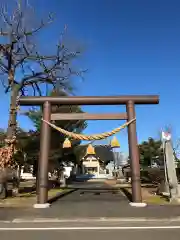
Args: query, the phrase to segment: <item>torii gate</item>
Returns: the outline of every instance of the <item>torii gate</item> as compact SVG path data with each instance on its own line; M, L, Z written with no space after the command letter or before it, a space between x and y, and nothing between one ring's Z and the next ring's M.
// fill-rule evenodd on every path
M131 121L135 118L135 105L146 104L159 104L159 96L155 95L130 95L128 96L80 96L46 97L20 97L19 102L21 106L43 106L43 119L49 122L52 120L117 120L115 119ZM38 180L39 188L36 207L39 208L44 208L49 207L48 200L48 159L50 144L50 127L47 123L43 121L41 128L40 146L39 169L38 175L39 181ZM128 132L129 152L131 167L132 178L131 182L132 186L132 206L143 206L141 193L140 172L139 156L136 129L136 121L135 121L128 125ZM80 113L72 114L74 113L64 114L51 114L51 105L126 105L126 113L117 114L94 114Z

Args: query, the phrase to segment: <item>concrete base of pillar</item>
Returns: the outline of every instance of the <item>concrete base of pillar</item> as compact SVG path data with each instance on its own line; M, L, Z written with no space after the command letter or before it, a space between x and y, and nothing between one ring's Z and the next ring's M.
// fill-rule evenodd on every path
M128 203L131 205L129 206L136 207L146 207L147 205L148 204L144 203L139 202L141 203L133 202Z
M42 209L51 207L50 206L50 204L49 203L46 203L42 204L35 204L34 203L33 208L37 208Z

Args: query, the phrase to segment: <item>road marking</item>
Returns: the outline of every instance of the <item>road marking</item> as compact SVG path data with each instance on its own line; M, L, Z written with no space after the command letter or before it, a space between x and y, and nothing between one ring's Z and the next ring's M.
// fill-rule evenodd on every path
M79 230L77 231L90 230L156 230L167 229L165 230L172 229L180 229L180 226L140 226L136 227L131 226L127 227L46 227L48 228L42 227L36 227L38 228L32 227L28 227L6 228L0 228L0 231L52 231L57 230L62 231L66 231L66 230L70 231Z
M46 218L24 219L26 218L22 219L18 218L14 219L11 221L0 221L0 223L11 223L9 222L16 223L74 223L78 222L79 223L81 222L86 223L92 223L111 222L115 222L119 223L126 222L163 222L180 222L180 217L170 218L165 218L159 219L153 218L147 219L149 218L105 218L101 217L103 218L97 218L87 219L83 218L71 219L66 219L50 218Z

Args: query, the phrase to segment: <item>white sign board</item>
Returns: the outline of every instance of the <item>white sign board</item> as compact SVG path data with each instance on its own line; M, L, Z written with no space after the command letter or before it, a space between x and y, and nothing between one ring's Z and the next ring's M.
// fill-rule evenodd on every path
M162 132L162 140L166 141L170 141L171 139L171 134L168 132Z

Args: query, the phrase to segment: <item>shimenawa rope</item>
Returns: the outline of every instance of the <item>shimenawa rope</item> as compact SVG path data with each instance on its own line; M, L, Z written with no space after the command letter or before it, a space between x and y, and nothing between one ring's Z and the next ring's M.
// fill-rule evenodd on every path
M88 141L95 140L99 140L104 139L111 136L115 134L126 127L130 124L136 120L136 118L135 118L131 120L120 126L121 127L116 128L109 132L105 132L100 134L86 135L73 133L61 128L56 126L56 125L49 122L43 119L41 120L43 121L53 128L65 135L76 140L84 140Z

